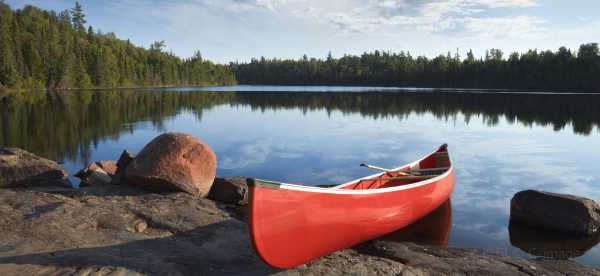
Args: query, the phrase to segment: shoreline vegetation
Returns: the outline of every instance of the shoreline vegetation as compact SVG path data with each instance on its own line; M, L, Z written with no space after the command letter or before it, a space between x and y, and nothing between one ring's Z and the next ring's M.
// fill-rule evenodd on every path
M463 60L458 51L433 58L422 56L413 57L410 52L375 51L366 52L361 55L345 55L340 58L333 58L330 52L326 59L309 58L305 55L300 59L267 59L263 57L246 62L230 64L239 84L288 85L362 85L391 86L425 88L499 89L515 89L582 92L600 92L600 80L596 76L600 74L600 54L598 43L581 44L577 52L562 46L556 51L547 50L541 51L536 49L522 53L512 52L507 58L501 49L491 49L486 52L484 57L476 58L470 49Z
M147 49L132 44L129 40L120 39L113 33L105 33L86 25L85 15L82 7L77 1L74 8L59 12L43 10L30 5L15 10L0 0L0 90L56 90L89 89L142 88L244 84L291 85L388 86L426 88L493 89L513 89L580 92L600 92L600 51L597 43L582 44L576 51L561 46L557 51L532 49L524 53L513 52L507 55L500 49L489 49L483 57L476 58L470 49L464 57L459 50L431 58L423 56L414 56L409 52L376 51L334 58L330 52L326 59L310 58L305 55L299 59L259 58L244 62L234 62L227 64L218 64L203 58L199 51L189 58L182 58L164 50L165 41L155 41Z
M164 52L165 41L155 41L148 49L133 45L130 41L117 38L114 33L105 33L90 26L86 27L85 15L82 7L77 1L74 8L60 12L48 11L29 5L21 9L13 10L4 1L0 1L0 89L23 90L62 90L72 88L96 88L178 86L214 84L235 84L235 78L229 67L206 60L197 52L190 58L180 58L169 52Z

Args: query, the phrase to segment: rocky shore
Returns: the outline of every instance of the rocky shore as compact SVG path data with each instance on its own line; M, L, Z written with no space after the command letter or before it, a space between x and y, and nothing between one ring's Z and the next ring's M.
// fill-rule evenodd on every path
M297 268L283 271L270 268L257 257L249 241L246 224L239 205L223 203L205 198L199 198L183 192L157 194L129 185L103 185L72 189L58 186L0 189L0 275L217 275L221 274L240 275L341 275L464 275L600 275L600 271L567 260L527 260L455 248L447 248L381 240L369 242L353 248L334 253Z
M600 271L568 260L534 259L530 260L463 249L420 245L383 238L337 252L291 270L276 270L263 263L255 253L250 242L245 221L247 198L244 178L216 178L206 197L198 196L199 192L186 186L179 190L149 190L142 186L114 179L122 177L119 166L132 161L133 157L125 152L120 161L94 163L80 174L88 183L77 189L65 185L66 172L51 161L14 149L2 149L0 156L0 178L5 180L0 186L0 275L272 275L542 275L600 275Z

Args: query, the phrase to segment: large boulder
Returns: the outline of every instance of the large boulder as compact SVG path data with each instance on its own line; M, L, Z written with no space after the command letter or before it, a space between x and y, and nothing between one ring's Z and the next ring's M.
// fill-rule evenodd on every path
M560 194L531 190L526 190L515 194L511 201L511 212L510 216L511 220L517 222L531 226L539 227L551 230L568 233L582 235L591 235L600 232L600 205L590 199L571 195Z
M248 204L248 188L246 178L242 177L226 177L220 178L215 178L215 179L213 184L208 195L208 198L225 203L239 205L243 206Z
M70 183L67 178L68 174L64 168L55 162L38 156L27 151L17 148L0 148L0 187L15 187L27 185L34 185L57 186L71 187Z
M148 144L143 149L127 167L126 172L126 177L127 181L155 191L159 191L178 190L187 192L194 195L203 197L207 195L213 183L216 173L216 156L209 146L198 139L186 134L178 133L165 133L155 138Z

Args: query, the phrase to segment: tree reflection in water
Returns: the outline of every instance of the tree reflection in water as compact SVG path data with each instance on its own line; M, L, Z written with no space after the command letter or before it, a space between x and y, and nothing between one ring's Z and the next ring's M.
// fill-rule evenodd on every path
M116 139L122 134L135 132L139 122L147 122L160 131L164 121L183 111L192 111L200 120L204 110L221 105L249 107L253 110L274 110L298 109L307 112L316 110L337 111L347 114L357 113L365 117L375 119L393 117L401 120L411 115L431 114L440 119L455 119L460 115L468 123L473 117L482 118L488 126L493 127L503 118L512 123L518 123L528 126L537 125L552 126L554 130L562 130L570 126L575 134L588 135L600 125L600 95L515 94L488 93L428 92L337 92L333 93L313 92L181 92L120 90L116 91L72 91L56 93L15 93L0 95L0 145L20 147L49 158L57 160L81 158L87 162L92 147L105 139Z

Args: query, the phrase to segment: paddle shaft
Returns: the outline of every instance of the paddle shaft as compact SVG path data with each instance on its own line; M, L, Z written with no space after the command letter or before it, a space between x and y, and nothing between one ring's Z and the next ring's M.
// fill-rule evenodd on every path
M382 167L371 165L364 163L363 163L359 165L370 169L378 170L386 172L393 172L393 170L387 169ZM408 176L411 175L411 174L407 172L397 171L399 174Z

